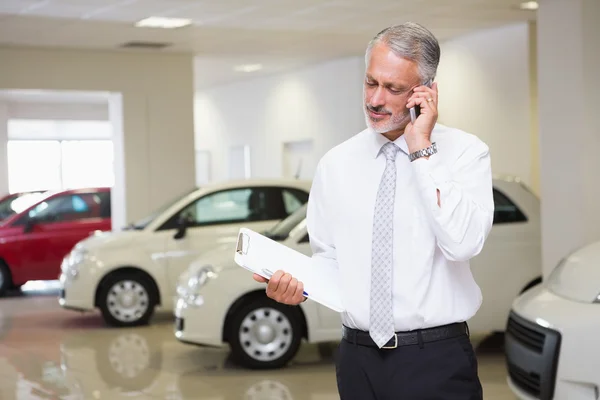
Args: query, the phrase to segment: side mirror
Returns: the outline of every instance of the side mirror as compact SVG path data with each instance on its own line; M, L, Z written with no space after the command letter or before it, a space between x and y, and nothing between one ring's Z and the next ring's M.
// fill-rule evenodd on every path
M31 233L38 222L39 221L35 218L32 218L28 219L24 226L24 233Z
M178 219L177 228L177 230L174 236L173 235L174 239L178 240L183 238L186 234L187 229L189 224L187 219L183 216Z

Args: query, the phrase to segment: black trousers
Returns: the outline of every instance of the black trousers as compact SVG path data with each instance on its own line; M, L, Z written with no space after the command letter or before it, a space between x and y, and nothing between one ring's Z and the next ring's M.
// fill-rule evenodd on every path
M467 334L457 337L414 345L403 346L393 349L382 349L355 344L343 339L339 345L336 360L336 372L338 388L341 400L483 400L482 388L478 375L478 364L474 350Z

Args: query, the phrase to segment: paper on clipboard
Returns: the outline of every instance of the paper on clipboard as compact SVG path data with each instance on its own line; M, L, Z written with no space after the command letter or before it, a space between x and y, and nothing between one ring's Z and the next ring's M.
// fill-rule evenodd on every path
M276 270L282 270L290 274L303 283L307 297L335 311L340 312L344 310L342 306L339 273L337 269L324 263L319 263L314 259L258 233L246 228L241 228L239 233L234 260L240 266L268 279Z

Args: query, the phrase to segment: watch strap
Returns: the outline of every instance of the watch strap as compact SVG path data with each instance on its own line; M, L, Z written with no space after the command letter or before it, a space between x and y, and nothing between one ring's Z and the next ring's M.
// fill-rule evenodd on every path
M414 161L419 158L424 157L430 156L437 153L437 146L436 142L433 142L431 146L428 147L414 152L409 155L409 159L411 162Z

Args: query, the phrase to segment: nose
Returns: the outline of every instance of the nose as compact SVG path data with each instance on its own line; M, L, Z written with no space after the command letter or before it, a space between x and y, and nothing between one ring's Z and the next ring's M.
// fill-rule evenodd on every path
M370 104L375 107L379 106L383 106L385 103L385 98L384 93L382 88L378 86L379 87L375 88L370 99Z

